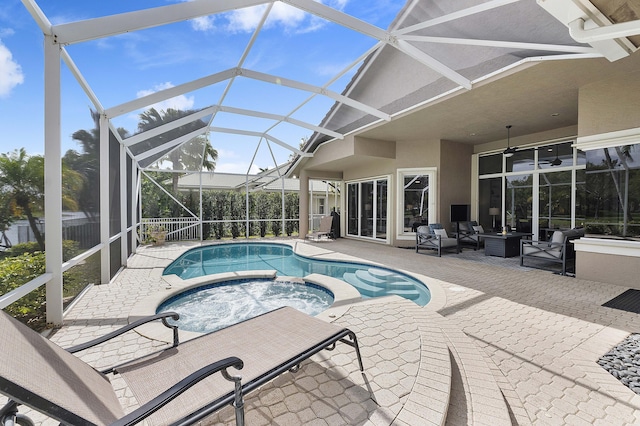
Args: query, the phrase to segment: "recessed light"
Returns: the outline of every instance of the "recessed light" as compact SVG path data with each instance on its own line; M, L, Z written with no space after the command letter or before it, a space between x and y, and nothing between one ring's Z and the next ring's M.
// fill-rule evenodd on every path
M468 135L472 136L476 136L476 133L471 133Z
M559 113L555 112L557 113L552 113L551 115L552 117L556 117L560 115L560 113Z

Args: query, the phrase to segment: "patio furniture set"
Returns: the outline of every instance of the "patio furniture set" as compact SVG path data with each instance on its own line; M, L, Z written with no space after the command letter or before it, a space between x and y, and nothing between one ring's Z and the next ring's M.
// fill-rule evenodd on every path
M556 228L549 241L541 241L530 239L533 234L525 232L517 232L506 229L502 232L485 232L482 226L473 221L456 223L456 231L450 236L440 223L419 226L416 230L416 253L421 249L435 250L440 258L443 251L448 250L460 253L464 246L472 247L475 251L484 246L485 256L496 256L505 258L520 256L520 265L524 266L525 259L534 261L534 265L544 267L549 262L561 264L561 275L567 275L568 264L575 260L575 252L573 248L572 240L584 236L584 229L561 230Z

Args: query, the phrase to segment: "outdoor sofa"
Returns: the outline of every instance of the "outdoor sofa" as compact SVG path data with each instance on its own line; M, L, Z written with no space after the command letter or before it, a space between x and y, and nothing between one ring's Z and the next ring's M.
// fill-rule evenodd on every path
M167 318L179 319L176 313L164 313L140 320L96 340L64 350L3 312L0 316L0 392L16 403L28 406L65 425L131 425L144 420L150 425L182 425L193 424L222 407L232 404L236 410L236 425L244 424L243 396L286 371L296 371L301 362L324 349L332 350L339 341L354 347L361 372L363 368L356 335L348 329L320 320L289 307L284 307L215 332L179 344L177 328L167 323ZM144 323L161 319L166 326L173 328L174 340L171 347L138 359L99 372L72 354L105 342ZM108 373L121 374L139 403L139 408L126 415L108 379Z

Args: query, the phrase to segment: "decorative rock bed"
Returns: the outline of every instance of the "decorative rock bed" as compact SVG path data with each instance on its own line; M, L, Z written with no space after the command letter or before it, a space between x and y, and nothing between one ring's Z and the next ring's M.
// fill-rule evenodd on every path
M640 394L640 334L632 334L598 360L598 364L619 380L637 394Z

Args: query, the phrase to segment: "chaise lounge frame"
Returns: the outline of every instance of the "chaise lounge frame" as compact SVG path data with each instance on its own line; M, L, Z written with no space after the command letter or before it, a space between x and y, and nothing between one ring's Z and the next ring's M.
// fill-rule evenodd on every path
M364 371L356 335L350 330L307 315L289 307L284 307L234 325L180 344L176 326L168 323L167 318L179 319L176 313L163 313L142 319L95 340L64 350L3 312L0 315L0 392L16 403L26 405L64 424L77 425L105 425L122 426L136 424L143 420L150 424L190 425L197 422L227 405L234 405L236 412L236 425L244 425L243 396L289 370L295 372L303 361L324 349L333 350L338 342L345 343L355 349L360 371ZM143 324L159 320L173 330L173 342L171 347L99 372L72 354L106 342ZM125 415L108 380L109 373L122 375L140 404L139 408ZM232 376L227 370L233 367L245 376ZM246 341L254 336L264 336L260 341ZM198 366L190 374L182 375L194 365ZM237 356L223 354L237 351Z

